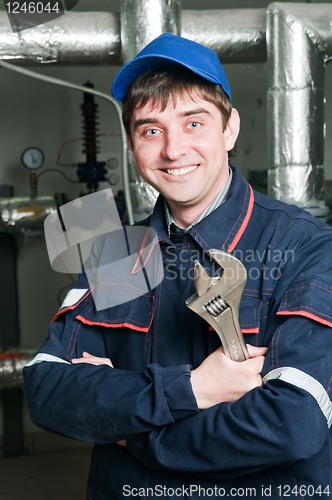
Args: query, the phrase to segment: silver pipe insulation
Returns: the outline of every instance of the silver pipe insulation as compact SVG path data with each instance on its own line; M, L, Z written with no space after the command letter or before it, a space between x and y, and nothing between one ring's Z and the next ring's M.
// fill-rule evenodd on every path
M38 196L34 198L22 197L0 198L0 231L14 233L14 234L27 231L44 231L44 220L49 214L57 208L54 197L48 196Z
M33 359L34 356L35 355L27 352L8 352L4 353L0 353L0 390L5 389L10 389L19 387L23 385L23 373L22 371L24 366Z
M266 9L226 9L224 10L184 10L182 13L182 25L181 36L202 44L214 50L222 63L254 63L266 61Z
M6 11L0 11L0 58L17 64L32 65L36 64L79 65L89 64L94 65L121 65L120 19L117 14L100 12L78 13L69 12L59 18L42 25L16 33L12 32Z
M136 56L138 52L144 48L149 42L164 32L181 35L181 0L122 0L121 5L121 31L122 53L123 62L126 63Z
M180 1L151 0L147 1L128 0L122 2L121 21L117 14L101 12L78 13L70 12L63 16L40 26L14 34L11 29L6 12L0 10L0 58L17 64L32 65L46 64L59 65L79 64L84 65L121 65L123 61L130 60L143 47L145 42L166 31L179 34L214 49L223 63L240 62L261 62L266 60L266 14L264 9L204 10L183 10L181 15Z
M273 3L268 7L267 20L268 72L269 79L268 96L269 195L288 203L293 203L307 209L317 216L327 215L328 211L324 199L324 172L323 168L324 156L325 123L324 110L324 66L332 57L332 4L319 4Z

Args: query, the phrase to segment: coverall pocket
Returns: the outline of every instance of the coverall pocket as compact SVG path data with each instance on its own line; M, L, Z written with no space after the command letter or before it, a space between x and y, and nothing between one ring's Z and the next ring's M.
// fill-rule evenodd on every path
M116 306L105 309L97 310L93 302L91 303L90 307L86 307L76 318L84 324L100 326L108 328L119 328L126 327L137 331L141 331L146 333L149 329L153 318L154 304L154 298L152 292L149 292L135 299Z

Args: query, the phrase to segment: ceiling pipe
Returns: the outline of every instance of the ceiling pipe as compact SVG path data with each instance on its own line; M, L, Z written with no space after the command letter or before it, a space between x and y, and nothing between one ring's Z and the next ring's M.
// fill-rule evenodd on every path
M324 141L325 137L324 96L324 69L326 64L332 57L332 4L317 4L313 5L290 3L273 3L268 7L267 21L268 73L269 81L268 96L269 194L277 199L306 208L315 216L326 216L328 212L324 199Z
M130 60L147 42L165 31L178 34L202 44L216 51L222 63L247 62L266 62L266 11L262 9L206 10L183 10L181 15L180 1L154 0L145 1L139 0L124 0L121 4L121 35L120 31L120 16L112 13L98 12L81 13L71 12L40 26L14 34L11 29L6 11L0 11L0 58L17 64L33 66L42 64L61 65L122 65L124 61ZM121 53L121 39L123 41Z
M198 43L200 43L214 50L223 64L228 63L252 63L265 62L267 58L266 43L266 9L229 9L222 10L186 10L182 11L182 26L181 35Z
M99 12L79 13L69 12L62 16L45 24L13 34L6 11L0 11L0 58L13 63L30 66L43 64L60 65L122 65L121 56L120 23L119 15L110 13Z

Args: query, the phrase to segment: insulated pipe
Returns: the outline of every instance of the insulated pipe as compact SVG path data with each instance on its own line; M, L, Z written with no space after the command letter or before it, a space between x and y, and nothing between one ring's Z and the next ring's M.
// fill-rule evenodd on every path
M226 9L224 10L184 10L182 13L182 25L181 36L202 44L214 50L222 63L253 63L266 61L266 9Z
M241 62L261 62L266 60L266 18L264 9L199 10L184 10L181 15L180 0L151 0L143 2L138 0L124 0L121 4L121 38L120 35L120 20L117 14L101 12L91 12L87 13L69 12L59 18L37 27L14 34L11 29L6 11L0 11L0 58L17 64L34 65L44 64L61 65L73 64L100 65L122 65L122 58L129 61L149 40L165 31L180 35L203 44L216 51L222 63ZM121 55L121 39L123 40L123 52Z
M123 0L121 3L121 27L122 57L125 64L130 60L152 40L164 32L181 35L181 0Z
M120 21L118 15L110 13L97 12L79 13L69 12L59 18L37 27L19 32L14 34L11 29L6 11L0 11L0 58L10 62L29 65L44 63L45 64L74 65L86 64L97 65L101 64L108 65L121 65Z
M313 5L290 3L273 3L268 7L267 20L268 72L269 77L268 100L269 194L277 199L306 208L317 216L323 216L329 213L324 201L324 174L323 170L325 126L324 111L324 66L332 58L332 5L324 4Z
M34 355L29 353L19 352L7 352L3 353L0 353L0 390L5 389L12 389L23 385L23 368L27 363L33 359Z
M38 197L32 198L22 197L0 198L0 232L8 232L16 234L21 232L30 231L43 231L44 227L44 221L47 216L57 208L54 198L55 197L49 196Z

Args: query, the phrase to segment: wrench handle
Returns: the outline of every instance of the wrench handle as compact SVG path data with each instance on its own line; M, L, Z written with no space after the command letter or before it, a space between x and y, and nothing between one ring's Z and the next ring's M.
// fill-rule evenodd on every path
M228 308L218 316L214 318L210 316L209 322L219 336L225 353L228 357L234 361L243 361L249 358L249 356L240 327L237 328L234 322L233 314L231 308ZM205 317L206 321L209 318Z

